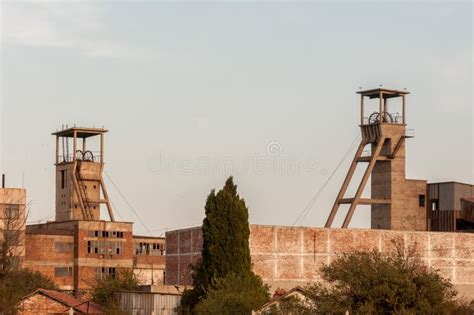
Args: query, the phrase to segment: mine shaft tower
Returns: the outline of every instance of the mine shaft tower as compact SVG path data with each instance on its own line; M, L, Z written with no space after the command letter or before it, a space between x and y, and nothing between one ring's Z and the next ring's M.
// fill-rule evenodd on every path
M406 130L406 96L410 92L380 88L356 92L360 95L360 126L362 138L344 181L324 227L331 227L332 223L341 204L349 204L349 209L342 225L343 229L348 227L357 205L371 205L371 227L381 229L393 229L426 230L425 196L426 190L426 181L410 180L405 179L405 139L413 137L412 130ZM350 198L344 197L359 162L367 166L354 196ZM367 117L365 116L364 101L373 99L378 100L378 109ZM401 98L401 115L389 112L389 106L388 101L393 99L398 102ZM369 177L371 177L371 198L361 198ZM364 154L366 146L370 146L370 154ZM391 103L390 109L393 110Z
M100 220L100 205L105 203L111 221L115 221L107 191L102 177L104 165L104 134L108 131L101 128L87 128L73 127L52 133L56 138L56 221L81 220ZM93 137L99 137L99 151L93 151L88 148L87 140ZM80 149L77 142L82 139L82 146Z

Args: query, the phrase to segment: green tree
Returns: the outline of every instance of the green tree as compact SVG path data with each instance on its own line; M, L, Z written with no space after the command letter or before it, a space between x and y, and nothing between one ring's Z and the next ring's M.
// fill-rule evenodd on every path
M304 305L300 304L295 314L343 314L348 311L352 314L465 314L464 309L469 306L460 304L456 299L457 292L453 288L451 283L436 271L426 266L415 252L411 250L407 255L399 245L396 253L389 255L375 251L369 252L357 252L343 255L328 265L321 268L322 277L326 282L312 285L306 288L308 300ZM281 312L273 310L272 314L282 314Z
M201 301L205 300L212 291L223 290L230 293L231 282L235 281L235 286L245 283L250 290L252 286L254 290L263 292L263 296L268 297L268 288L263 285L260 278L252 272L249 244L250 231L248 221L248 209L244 200L237 194L237 186L233 183L233 178L229 176L222 190L216 193L212 190L206 201L205 210L205 217L202 228L203 242L202 257L200 261L193 269L193 289L188 291L183 295L181 311L186 310L192 310ZM261 301L260 294L252 302L254 307L259 305Z
M0 314L16 314L18 308L18 304L22 298L32 293L40 288L54 290L58 289L50 278L48 278L38 272L33 272L27 269L20 269L18 270L13 270L0 275Z
M121 269L114 275L110 275L100 279L97 279L92 286L92 300L97 303L106 307L106 311L107 309L109 314L118 314L118 310L114 302L113 297L113 291L132 291L137 290L140 284L138 280L132 270L128 269Z

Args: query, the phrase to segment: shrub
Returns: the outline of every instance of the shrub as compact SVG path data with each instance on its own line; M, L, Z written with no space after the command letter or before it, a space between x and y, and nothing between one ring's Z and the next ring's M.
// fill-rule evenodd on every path
M195 309L196 314L208 315L219 314L237 315L246 314L251 314L252 311L265 303L269 299L268 289L263 283L261 279L253 274L243 277L233 274L229 274L224 278L218 279L214 281L211 288L207 293L206 298L199 302Z
M20 270L15 270L5 273L0 276L0 314L15 314L18 308L18 304L22 298L32 293L40 288L54 290L58 289L52 280L38 272L34 272L27 269L18 269Z
M114 276L110 275L101 279L97 279L93 285L92 292L92 300L97 303L103 305L108 309L111 309L115 307L113 299L113 291L129 291L138 290L139 282L132 270L126 269L120 269Z

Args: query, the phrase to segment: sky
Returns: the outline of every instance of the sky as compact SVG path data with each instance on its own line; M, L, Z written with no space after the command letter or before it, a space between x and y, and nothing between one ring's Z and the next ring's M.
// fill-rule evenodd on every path
M380 86L411 91L407 99L407 128L415 128L415 137L407 142L407 177L435 181L457 181L474 183L474 126L472 66L473 54L472 2L249 2L151 2L2 1L1 5L0 108L0 171L6 174L8 187L26 187L30 208L29 223L54 219L54 137L49 134L67 125L104 127L109 130L105 140L105 179L117 219L135 222L135 233L161 235L167 230L201 224L203 218L205 200L211 189L220 189L228 176L233 175L240 194L248 204L250 222L256 224L323 226L355 152L350 150L359 133L359 98L356 91ZM370 227L369 207L358 207L350 227ZM336 217L335 226L340 225L344 215L343 211Z

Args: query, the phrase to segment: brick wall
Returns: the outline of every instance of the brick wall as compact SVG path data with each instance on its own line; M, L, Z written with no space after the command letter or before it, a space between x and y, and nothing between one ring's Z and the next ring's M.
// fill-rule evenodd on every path
M143 283L148 284L159 284L163 283L165 262L163 256L137 255L136 246L138 241L145 241L151 244L160 243L164 247L164 239L156 237L146 237L132 236L132 223L126 222L92 221L62 221L27 226L25 266L32 270L38 271L49 277L63 290L73 290L80 291L89 290L95 281L97 274L110 268L121 269L133 269ZM70 243L74 250L66 252L58 252L54 246L59 242ZM56 267L72 267L72 273L60 277L54 272ZM103 242L113 243L108 252L99 251L95 253L93 244L100 242L103 250L110 246ZM115 244L121 244L121 249L118 254L114 248ZM96 235L95 231L101 232L106 230L109 234L105 236L100 233ZM91 253L88 248L89 241L91 246ZM121 233L119 237L117 232Z
M68 314L69 307L65 306L65 305L43 295L39 294L34 294L21 302L20 307L19 315L26 315L49 314Z
M50 278L63 290L73 290L74 288L73 275L67 276L55 277L55 267L74 267L74 251L62 252L56 251L54 242L73 243L74 239L73 236L59 235L26 234L25 247L26 245L26 251L25 267L33 271L37 271Z
M382 252L390 252L395 250L391 240L399 240L405 248L415 246L425 262L430 266L440 270L441 274L450 279L459 291L470 298L474 298L474 234L379 230L357 229L334 229L251 225L250 247L253 269L263 280L274 288L278 286L288 288L295 285L320 280L319 268L324 264L328 264L342 253L357 250L370 250L375 249ZM189 265L199 260L202 243L201 229L199 227L189 229L166 232L167 251L165 283L171 285L187 285L191 284Z

